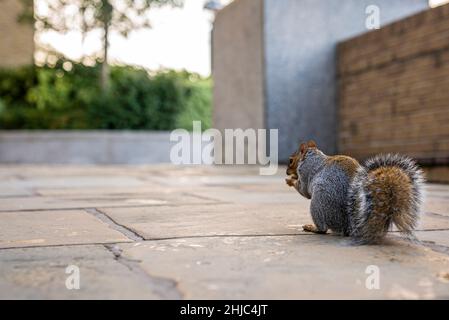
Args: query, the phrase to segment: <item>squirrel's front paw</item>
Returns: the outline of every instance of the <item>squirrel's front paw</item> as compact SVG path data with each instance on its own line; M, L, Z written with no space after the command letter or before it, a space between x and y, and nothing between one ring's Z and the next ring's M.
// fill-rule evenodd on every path
M286 178L285 180L288 186L293 187L298 190L299 188L299 181L298 179L293 177L294 178Z
M298 181L292 178L286 178L285 180L288 186L293 187L296 185L297 182Z

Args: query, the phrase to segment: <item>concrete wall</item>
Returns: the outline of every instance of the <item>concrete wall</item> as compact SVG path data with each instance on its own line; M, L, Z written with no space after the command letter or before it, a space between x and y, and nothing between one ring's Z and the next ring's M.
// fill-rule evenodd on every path
M341 151L362 159L381 152L400 152L416 158L423 164L449 164L449 4L413 16L387 26L381 29L342 43L338 47L339 56L338 67L340 80L339 109L339 147Z
M264 128L263 59L263 30L262 26L263 0L240 0L232 3L219 12L214 23L212 35L212 72L215 85L213 95L213 126L218 129L231 128Z
M22 11L22 5L20 0L0 0L0 67L8 67L17 66L25 64L29 64L33 62L34 48L34 31L33 26L29 25L20 24L16 21L18 16Z
M335 49L338 42L361 33L367 32L365 24L367 16L365 10L368 5L377 5L380 9L380 21L382 26L392 21L425 9L428 5L428 0L265 0L264 13L267 124L268 128L279 128L279 157L284 160L297 146L300 140L315 139L320 147L326 152L333 153L337 152L337 126Z
M160 132L92 131L0 131L0 163L68 164L134 164L165 163L170 162L170 151L175 142L169 142L170 132Z

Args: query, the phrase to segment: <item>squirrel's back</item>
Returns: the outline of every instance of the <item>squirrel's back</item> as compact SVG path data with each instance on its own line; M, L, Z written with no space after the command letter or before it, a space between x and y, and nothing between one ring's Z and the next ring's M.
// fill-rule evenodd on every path
M422 172L410 158L398 155L388 154L377 156L369 160L362 166L358 168L350 185L348 195L348 210L350 225L350 235L362 243L375 243L382 239L393 223L403 234L410 235L417 225L419 219L422 200L422 185L423 181Z
M333 166L334 165L341 169L348 177L352 179L355 175L360 165L357 160L351 157L343 155L336 155L334 156L328 156L326 160L326 164L329 166Z

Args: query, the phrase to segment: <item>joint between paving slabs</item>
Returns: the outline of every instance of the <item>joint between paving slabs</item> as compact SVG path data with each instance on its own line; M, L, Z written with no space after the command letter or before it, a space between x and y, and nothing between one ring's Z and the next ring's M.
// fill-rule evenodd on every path
M180 290L178 281L170 278L151 275L148 272L141 268L140 263L142 261L127 258L122 255L122 249L116 244L105 244L104 247L114 255L114 259L129 269L130 271L146 280L150 287L152 291L162 299L175 299L177 300L185 298L183 292Z
M194 193L186 192L184 192L181 194L197 198L203 200L211 201L215 202L210 204L234 204L231 202L227 201L223 201L219 199L207 196L201 195Z
M93 215L100 220L105 223L110 227L126 236L128 238L134 241L142 241L146 240L143 237L133 230L125 226L118 223L105 213L95 208L88 208L90 209L85 209L86 212Z
M426 212L427 215L440 218L443 219L449 219L449 216L442 214L434 212Z
M420 243L421 245L430 249L433 251L444 254L448 256L449 256L449 247L444 245L438 244L433 241L420 241Z

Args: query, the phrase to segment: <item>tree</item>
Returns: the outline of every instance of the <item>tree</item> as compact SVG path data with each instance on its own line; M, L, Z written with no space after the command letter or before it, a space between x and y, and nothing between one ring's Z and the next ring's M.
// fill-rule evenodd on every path
M183 0L34 0L39 2L39 6L44 8L43 12L33 12L33 0L20 0L25 4L23 14L18 19L22 21L35 21L36 31L54 30L61 33L65 33L71 31L77 31L82 33L84 38L88 33L99 29L103 30L102 49L101 80L101 86L104 91L109 87L109 72L108 59L109 39L111 32L116 32L125 37L132 31L136 29L150 27L150 22L148 18L148 13L151 8L165 5L180 6L182 5Z

